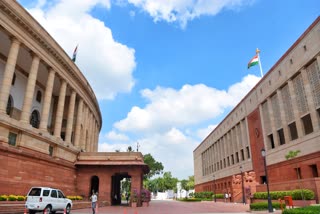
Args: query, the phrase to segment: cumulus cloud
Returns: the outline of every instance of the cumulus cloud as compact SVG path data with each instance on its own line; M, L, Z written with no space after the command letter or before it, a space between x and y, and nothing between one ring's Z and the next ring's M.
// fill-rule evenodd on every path
M251 4L255 0L128 0L128 2L140 8L146 12L156 21L178 22L183 27L185 27L188 21L203 15L215 15L224 9L232 9L236 10L240 8L245 5Z
M53 3L40 0L35 8L30 8L29 11L46 29L51 34L67 53L71 56L76 45L79 44L76 64L85 75L93 88L98 99L113 99L119 93L130 92L135 83L133 76L133 72L136 66L135 57L135 50L114 40L111 30L101 21L91 16L90 12L93 7L98 6L102 7L107 10L112 6L109 0L88 0L84 1L74 0L60 0Z
M185 85L179 90L168 88L158 87L154 90L146 89L141 91L141 95L147 100L148 104L143 108L134 106L128 114L126 118L115 123L114 127L122 131L129 131L134 132L139 131L143 132L158 131L166 131L172 127L184 127L192 125L196 125L209 120L218 116L224 112L227 109L235 106L261 78L251 75L247 75L242 81L231 86L227 91L214 89L202 84L192 85Z
M127 141L129 140L128 136L124 135L126 134L117 133L117 132L113 130L114 131L111 131L106 134L106 138L109 140L116 141Z

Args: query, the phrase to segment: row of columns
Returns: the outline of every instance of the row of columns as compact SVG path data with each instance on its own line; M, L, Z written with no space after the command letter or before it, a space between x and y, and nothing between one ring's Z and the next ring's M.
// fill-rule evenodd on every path
M99 126L88 106L84 104L83 99L79 96L76 122L75 127L74 142L73 142L76 147L84 149L87 151L97 151L97 145L99 130ZM11 45L4 71L0 94L0 113L5 114L8 100L10 93L12 80L14 75L16 65L19 51L21 44L16 38L11 38ZM29 123L33 99L39 67L41 59L35 54L31 52L32 61L25 92L21 114L20 121L24 123ZM44 96L39 128L42 131L48 131L47 128L49 117L53 90L56 73L52 68L48 68L48 77L46 86ZM62 123L65 107L65 103L67 88L67 81L61 78L60 81L60 86L59 97L55 117L54 131L53 135L58 138L61 138ZM71 143L72 139L71 140L74 124L75 108L77 93L73 90L71 90L69 105L68 110L65 140L67 143Z
M298 138L302 137L304 134L304 129L301 117L308 113L310 114L313 130L314 132L320 130L320 121L317 115L317 108L314 102L311 86L306 69L304 67L297 76L293 79L289 79L287 82L287 86L285 86L276 90L276 94L273 95L273 98L269 97L267 98L266 109L260 104L259 108L260 110L260 115L262 115L262 121L270 123L268 124L264 124L264 134L265 132L264 140L269 141L268 136L272 133L275 147L279 146L280 144L278 133L279 128L284 128L283 129L284 135L286 143L292 140L290 134L289 123L295 122ZM299 97L298 93L294 86L294 81L301 81L301 84L296 82L301 88L303 94L303 98ZM288 121L288 117L289 113L285 111L293 111L294 121ZM279 115L276 115L275 109L271 102L275 102L280 111ZM276 123L277 116L280 116L281 122L281 127ZM319 55L314 63L318 63L320 66L320 57ZM290 96L285 99L291 103L284 104L284 98L285 96ZM266 144L268 149L271 149L271 145L267 142ZM305 105L305 108L299 108L299 105ZM289 107L284 105L289 105L294 106L293 108ZM283 90L289 90L286 94ZM298 100L303 103L298 104Z
M226 167L232 164L232 155L234 159L234 165L237 161L236 160L237 158L236 153L238 153L239 161L241 161L241 149L245 151L248 141L246 132L247 132L246 122L247 121L243 120L238 124L229 130L225 135L215 142L207 149L202 153L202 165L204 169L203 175L206 175L222 169L226 164Z

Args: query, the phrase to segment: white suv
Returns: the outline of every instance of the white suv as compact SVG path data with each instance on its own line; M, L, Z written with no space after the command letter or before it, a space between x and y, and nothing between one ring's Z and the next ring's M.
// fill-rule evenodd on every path
M72 202L71 200L66 198L62 192L61 190L47 187L32 187L28 193L26 202L25 207L29 210L29 214L34 214L37 212L42 212L48 214L53 214L57 211L63 211L65 210L67 214L69 214L71 210L72 206Z

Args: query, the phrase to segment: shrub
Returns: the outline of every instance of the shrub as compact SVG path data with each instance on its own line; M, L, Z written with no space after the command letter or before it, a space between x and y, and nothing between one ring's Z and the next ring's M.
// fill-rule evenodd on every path
M212 198L213 194L213 192L195 192L194 195L195 198Z
M137 190L138 189L134 189L131 195L132 195L132 200L133 202L137 202L139 198L139 194Z
M16 201L17 200L17 196L15 195L9 195L8 198L9 201Z
M270 194L271 199L275 200L280 199L278 198L284 199L284 196L292 196L292 199L295 200L302 200L302 195L303 195L305 200L310 200L314 199L314 192L311 190L305 189L301 189L303 190L282 191L271 191ZM254 199L267 199L267 192L257 192L253 194Z
M7 201L8 196L6 195L0 195L0 201Z
M20 201L24 201L26 197L24 196L19 195L18 197L17 195L17 200Z
M250 210L267 210L268 208L268 202L258 202L256 203L251 203L250 206ZM278 202L272 202L272 207L275 209L280 209L280 203ZM282 207L285 208L285 204L282 204Z
M284 214L311 214L320 213L320 206L309 206L307 207L291 209L286 209L281 213Z
M141 200L144 202L149 202L151 199L151 195L150 191L146 189L142 189L141 192Z
M203 201L199 198L182 198L177 200L180 200L178 201L191 202L198 202Z
M76 200L83 200L83 197L81 196L76 196Z
M218 199L224 199L224 194L217 194L212 197L214 198L214 196Z

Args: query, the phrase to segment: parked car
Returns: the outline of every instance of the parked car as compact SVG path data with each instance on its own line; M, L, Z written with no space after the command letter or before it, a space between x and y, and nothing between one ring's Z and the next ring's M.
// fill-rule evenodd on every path
M53 214L57 211L63 211L65 210L67 214L71 212L72 205L72 201L69 199L67 199L61 190L48 187L32 187L28 193L27 198L25 205L25 207L29 210L29 214L34 214L37 212L42 212L48 214Z

